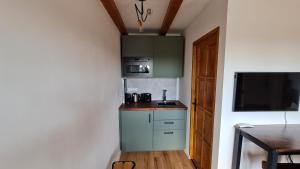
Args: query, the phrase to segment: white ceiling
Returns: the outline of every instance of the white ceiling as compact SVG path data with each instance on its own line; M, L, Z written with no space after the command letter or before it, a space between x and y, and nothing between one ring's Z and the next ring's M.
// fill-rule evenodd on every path
M175 33L179 33L183 31L196 17L210 0L184 0L172 24L169 32ZM148 17L146 22L144 25L144 32L151 33L158 33L162 24L165 15L169 4L170 0L146 0L144 3L144 8L145 10L149 8L152 10L152 14ZM140 2L137 0L114 0L120 12L125 25L129 32L132 33L138 32L137 19L134 4L136 3L140 8Z

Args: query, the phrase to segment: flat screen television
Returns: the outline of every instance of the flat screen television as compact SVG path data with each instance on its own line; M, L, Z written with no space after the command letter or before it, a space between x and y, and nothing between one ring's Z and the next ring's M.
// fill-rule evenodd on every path
M298 111L299 107L300 76L300 73L269 73L265 72L261 73L244 73L240 72L235 74L235 88L233 106L233 111Z

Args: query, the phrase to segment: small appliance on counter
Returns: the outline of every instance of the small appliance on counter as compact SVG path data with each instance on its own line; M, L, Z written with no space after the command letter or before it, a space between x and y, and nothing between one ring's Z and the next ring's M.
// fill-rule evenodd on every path
M140 93L142 94L134 93L125 93L125 104L129 104L141 102L142 103L150 103L152 101L151 96L153 94L149 93Z
M136 103L139 101L139 94L135 93L133 93L132 96L133 102Z
M142 102L147 103L152 101L151 96L153 94L149 93L141 93L140 96L140 102Z
M131 93L125 93L125 104L131 104L133 102L133 98Z

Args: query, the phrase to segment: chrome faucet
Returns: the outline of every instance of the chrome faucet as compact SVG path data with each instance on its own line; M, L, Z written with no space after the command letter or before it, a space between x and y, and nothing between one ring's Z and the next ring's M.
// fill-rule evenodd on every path
M165 88L163 91L163 97L162 95L163 102L166 102L167 100L166 96L167 90Z

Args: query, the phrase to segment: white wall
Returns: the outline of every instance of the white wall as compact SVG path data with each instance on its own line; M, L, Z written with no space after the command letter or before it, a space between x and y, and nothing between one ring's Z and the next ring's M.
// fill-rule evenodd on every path
M191 87L192 65L192 56L193 42L197 40L215 28L219 26L220 28L220 36L218 68L217 88L217 94L215 117L215 124L213 150L213 161L212 168L217 168L218 151L219 137L219 129L221 113L222 91L223 69L225 41L226 24L227 4L227 0L212 0L203 10L195 20L185 31L186 42L185 47L185 58L184 73L184 77L180 79L180 100L190 108L191 100ZM187 134L187 142L186 153L189 154L189 134ZM190 125L189 127L190 122L188 121L188 128L187 133L189 133ZM188 109L188 119L190 115L190 109Z
M263 124L284 123L284 112L232 112L233 89L234 77L234 72L242 71L257 72L270 72L274 71L279 72L300 72L300 52L299 48L300 44L300 24L299 19L300 13L299 9L300 5L300 1L296 0L281 1L281 0L245 0L241 1L229 1L228 10L228 16L226 40L225 67L224 72L222 113L220 142L219 159L219 168L226 169L230 169L232 156L234 130L233 124L243 122L255 124ZM265 158L265 154L259 148L246 145L243 155L243 160L242 169L254 169L261 168L261 160ZM300 112L288 112L287 116L289 123L300 123Z
M0 0L0 94L0 168L13 169L100 169L106 168L112 155L115 155L119 148L118 107L121 101L120 44L119 32L98 0Z
M128 78L127 81L127 92L130 93L151 93L152 95L152 100L162 100L162 94L164 89L168 90L167 93L167 100L178 100L178 78Z

